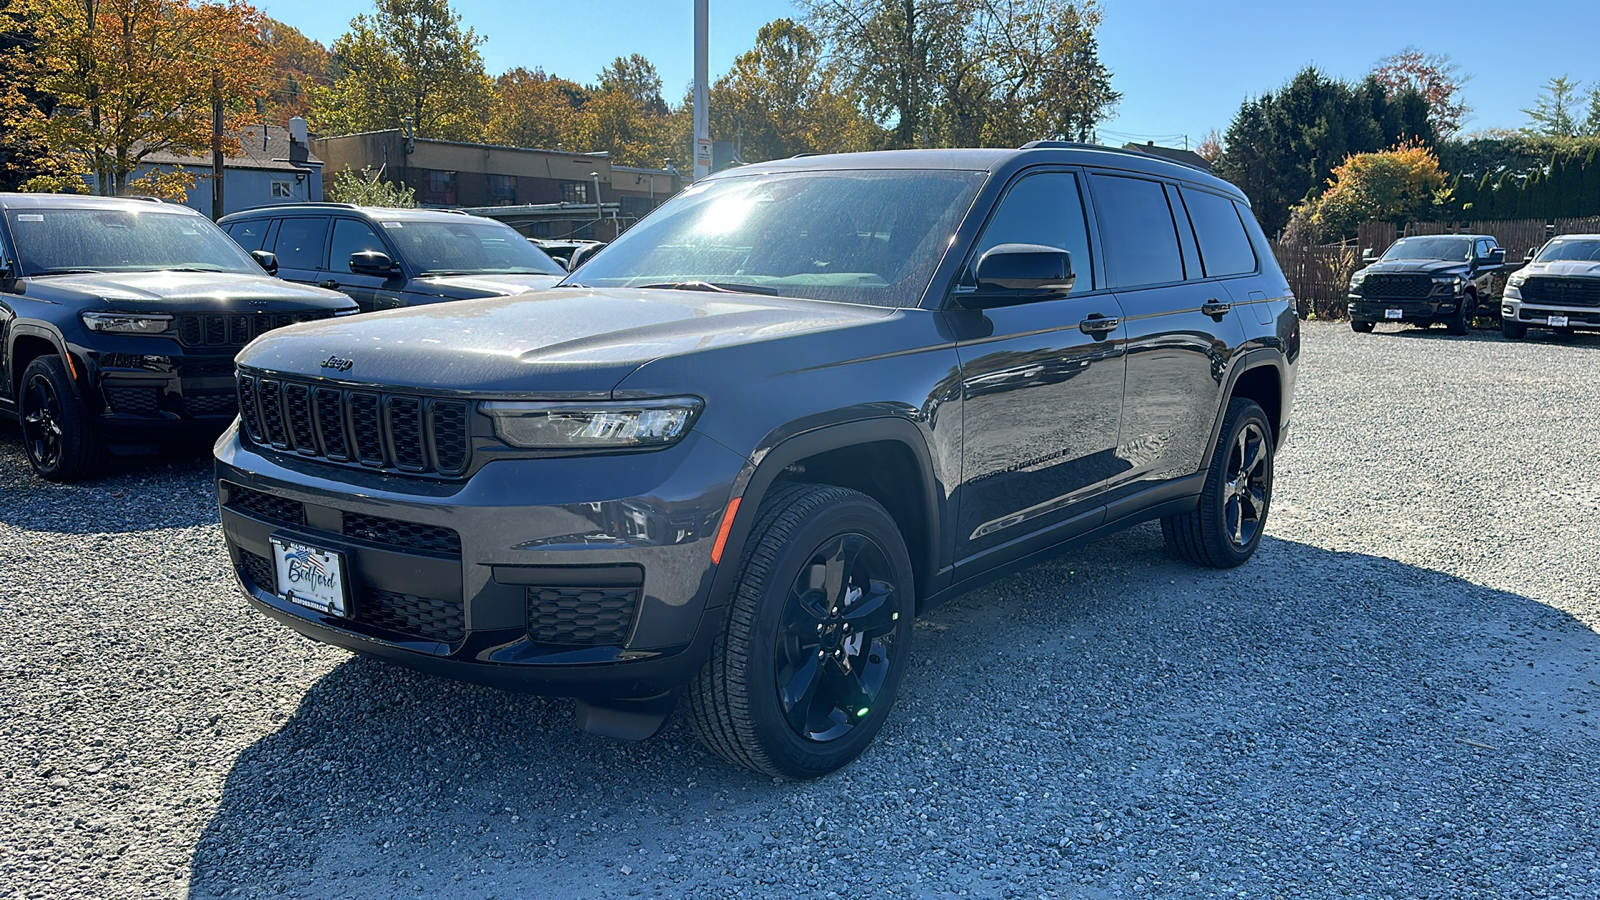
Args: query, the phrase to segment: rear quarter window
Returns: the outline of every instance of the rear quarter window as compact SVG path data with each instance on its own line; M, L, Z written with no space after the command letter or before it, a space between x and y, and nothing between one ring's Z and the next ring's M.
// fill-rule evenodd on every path
M1246 229L1232 200L1208 192L1179 188L1196 235L1205 273L1209 277L1222 277L1255 273L1259 264Z

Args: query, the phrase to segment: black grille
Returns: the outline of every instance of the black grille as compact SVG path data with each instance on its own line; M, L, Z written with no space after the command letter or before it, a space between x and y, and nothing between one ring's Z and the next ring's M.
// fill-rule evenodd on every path
M449 601L369 588L362 591L355 615L357 622L404 634L450 643L461 640L465 632L462 604L458 601Z
M271 560L246 551L241 551L241 575L250 583L246 586L252 585L267 593L276 594L276 575L275 566Z
M530 587L525 590L529 638L537 642L568 645L622 645L626 640L636 612L639 590L635 587Z
M1550 316L1559 316L1567 318L1570 325L1591 325L1600 324L1600 316L1593 312L1587 313L1553 309L1542 309L1525 306L1521 308L1521 319L1527 321L1546 323Z
M1557 306L1587 308L1600 308L1600 279L1576 279L1533 276L1526 279L1520 290L1522 299L1527 302L1543 303Z
M241 374L238 390L246 433L252 441L341 463L420 474L460 475L469 462L469 430L468 405L463 401L437 400L406 394L390 394L311 385Z
M444 527L404 521L356 513L344 512L342 530L344 535L377 543L442 554L461 555L460 537L456 531Z
M105 390L113 412L123 414L154 416L159 414L160 389L139 387L110 387Z
M186 396L184 400L184 411L191 416L218 416L222 415L233 416L238 412L238 402L236 396L232 394L216 394L214 395Z
M179 341L188 347L210 347L241 346L268 331L299 322L330 318L332 311L308 311L293 313L196 314L178 315L176 324Z
M1376 274L1368 276L1362 284L1361 291L1363 297L1379 299L1383 298L1414 299L1427 297L1432 292L1433 284L1431 276L1423 275Z
M179 362L179 373L184 378L227 378L231 380L235 373L235 367L233 361L229 358L224 359L185 361Z
M295 525L304 525L306 521L304 506L301 502L234 485L226 485L229 497L227 507L263 519Z

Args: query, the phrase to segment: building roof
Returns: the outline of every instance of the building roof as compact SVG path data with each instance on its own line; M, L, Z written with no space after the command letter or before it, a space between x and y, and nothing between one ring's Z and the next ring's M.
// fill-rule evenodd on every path
M1213 171L1211 163L1203 157L1187 149L1173 148L1156 145L1152 142L1141 144L1131 142L1124 145L1123 149L1140 152L1164 158L1200 169L1207 172Z
M304 163L291 162L289 130L281 125L248 125L232 134L241 144L242 155L225 157L224 166L231 169L278 170L288 172L304 171L308 166L320 166L323 162L306 148ZM144 157L141 163L153 165L179 165L192 168L209 168L211 164L210 154L198 155L185 155L162 151L156 151Z

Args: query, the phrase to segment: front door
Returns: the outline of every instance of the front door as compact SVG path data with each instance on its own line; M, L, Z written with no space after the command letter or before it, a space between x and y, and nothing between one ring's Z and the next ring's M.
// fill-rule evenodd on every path
M378 251L394 257L393 250L386 245L370 225L361 220L341 217L334 220L329 246L328 258L321 285L343 291L354 300L363 312L395 308L406 304L400 299L400 289L404 284L404 279L398 276L386 277L359 274L352 271L349 264L352 254L364 251Z
M1047 171L1024 175L1009 187L970 259L968 272L985 250L1002 243L1033 243L1068 250L1076 277L1073 293L1063 298L980 312L959 310L950 313L957 332L963 394L963 474L956 540L957 565L983 568L1096 526L1097 491L1117 470L1115 452L1123 395L1123 333L1117 301L1105 288L1092 250L1079 173L1071 171Z

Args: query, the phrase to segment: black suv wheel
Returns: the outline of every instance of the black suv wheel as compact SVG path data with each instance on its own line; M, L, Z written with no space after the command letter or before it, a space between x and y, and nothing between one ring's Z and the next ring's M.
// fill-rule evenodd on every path
M1217 568L1230 568L1242 564L1253 555L1261 539L1271 501L1274 449L1272 428L1262 408L1250 399L1231 399L1196 511L1162 518L1163 535L1168 546L1183 559L1196 564Z
M1352 319L1350 324L1353 331L1359 333L1372 333L1375 325L1374 321Z
M1459 336L1469 334L1472 328L1473 320L1476 313L1477 299L1475 294L1469 292L1464 294L1458 306L1456 315L1446 322L1448 334Z
M94 474L101 462L98 440L92 431L88 414L72 388L67 368L59 356L42 356L32 361L23 372L20 408L24 448L30 463L39 476L49 481L66 482L80 480Z
M914 610L912 569L902 537L888 513L872 499L855 491L829 486L792 485L776 488L761 506L741 564L740 583L709 661L686 692L696 733L711 750L731 762L762 773L789 778L814 778L847 764L863 751L886 719L906 666Z

